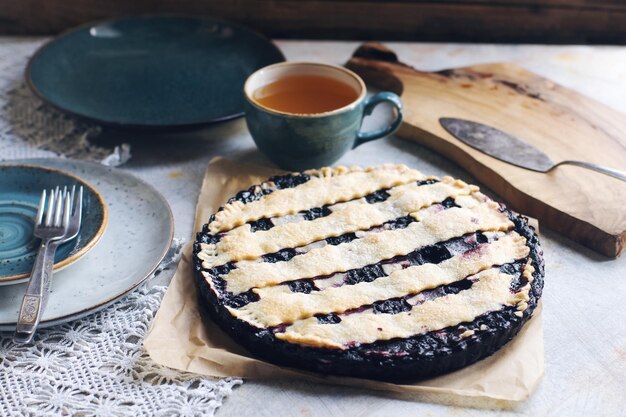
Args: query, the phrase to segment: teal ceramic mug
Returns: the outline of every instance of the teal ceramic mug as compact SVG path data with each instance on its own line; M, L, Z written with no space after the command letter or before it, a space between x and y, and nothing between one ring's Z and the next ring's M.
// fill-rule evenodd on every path
M366 96L366 86L360 77L348 69L338 66L317 63L297 62L285 62L264 67L252 74L247 80L244 87L246 102L245 109L247 126L258 148L271 160L283 169L298 171L330 165L348 151L364 143L387 136L392 133L400 126L402 119L402 104L399 96L390 92L380 92L368 98ZM354 89L356 99L348 104L338 108L318 113L292 113L271 108L263 104L255 97L255 92L288 76L310 76L330 78ZM386 127L370 132L360 131L363 118L371 113L376 106L385 102L390 103L396 110L395 119Z

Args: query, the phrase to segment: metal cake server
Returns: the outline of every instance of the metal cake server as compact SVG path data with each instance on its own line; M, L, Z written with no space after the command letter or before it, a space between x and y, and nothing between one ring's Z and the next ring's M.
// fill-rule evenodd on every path
M455 118L440 118L439 122L446 131L464 143L486 154L516 166L535 171L546 173L561 165L565 164L578 166L599 172L626 182L626 173L618 170L583 161L567 160L555 163L542 151L530 144L508 133L487 125L473 121Z

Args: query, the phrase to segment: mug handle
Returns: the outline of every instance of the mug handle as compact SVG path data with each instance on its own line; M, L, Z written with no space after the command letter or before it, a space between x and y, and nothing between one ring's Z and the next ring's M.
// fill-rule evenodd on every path
M384 137L394 132L400 125L403 119L403 106L400 97L394 93L390 92L379 92L365 101L363 112L363 118L370 115L378 104L385 102L390 102L397 112L395 120L388 126L383 128L368 132L358 132L356 139L353 146L353 149L367 142Z

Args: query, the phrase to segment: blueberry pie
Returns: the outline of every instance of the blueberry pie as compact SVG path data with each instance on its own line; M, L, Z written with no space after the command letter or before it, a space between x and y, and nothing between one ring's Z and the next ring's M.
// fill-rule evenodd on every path
M494 353L516 335L536 307L543 286L544 266L537 235L524 218L481 194L476 187L448 177L437 179L400 165L386 165L367 168L329 168L277 176L234 196L205 224L194 245L195 274L203 312L249 351L268 362L329 374L398 381L430 377L464 367Z

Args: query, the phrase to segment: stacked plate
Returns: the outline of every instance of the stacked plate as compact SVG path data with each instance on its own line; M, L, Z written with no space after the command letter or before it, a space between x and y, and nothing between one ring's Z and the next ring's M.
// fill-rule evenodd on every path
M94 163L57 159L28 159L0 163L0 245L0 330L13 330L28 278L38 247L38 241L33 235L34 219L42 190L62 186L80 185L84 186L83 219L78 237L72 241L60 246L55 258L54 273L50 298L40 326L45 327L75 319L102 308L131 291L147 279L157 267L170 248L174 226L172 213L164 197L150 185L122 171Z

